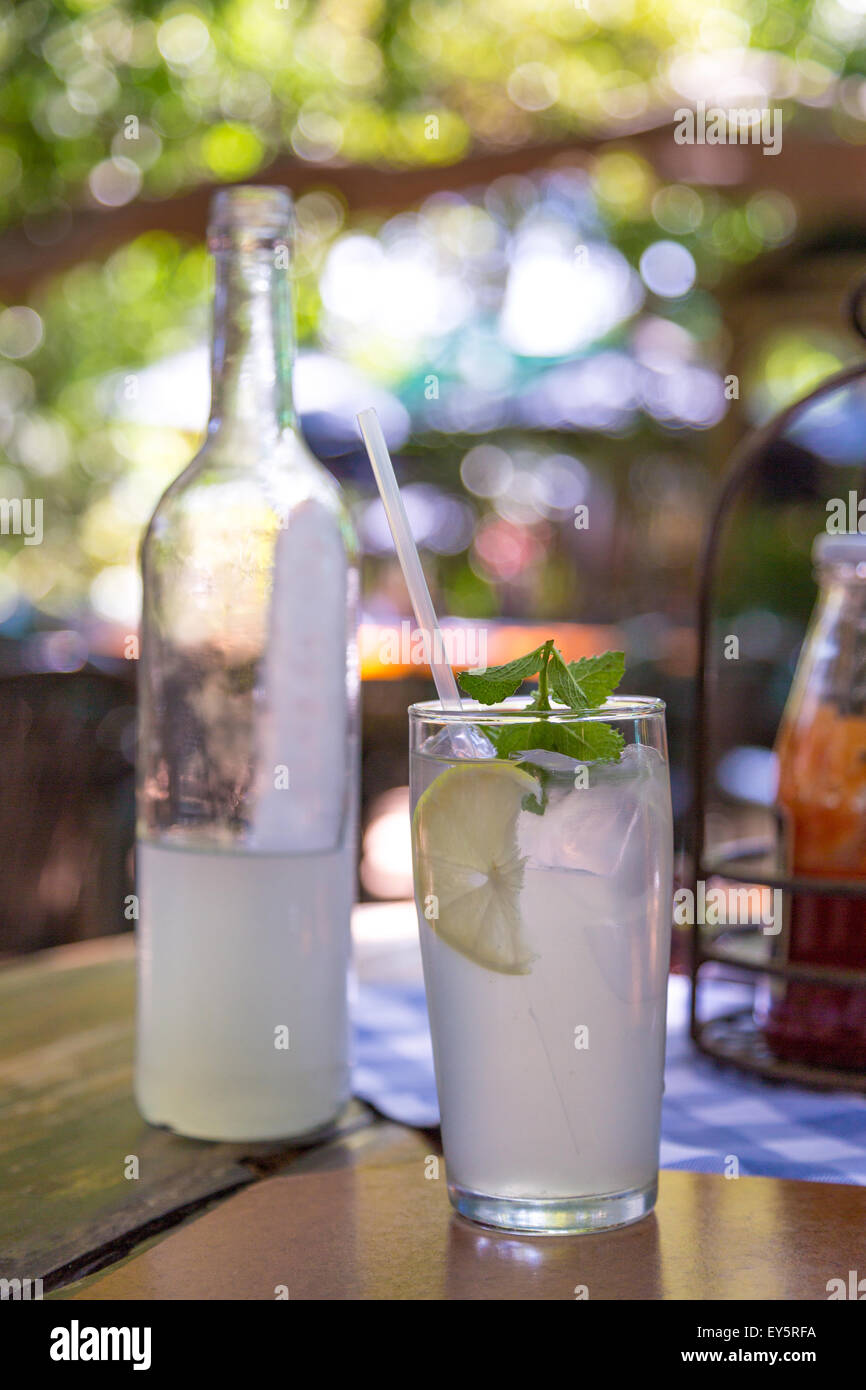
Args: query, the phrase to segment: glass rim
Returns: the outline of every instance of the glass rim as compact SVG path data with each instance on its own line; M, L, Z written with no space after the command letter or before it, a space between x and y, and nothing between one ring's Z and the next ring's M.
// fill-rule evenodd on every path
M462 695L463 704L461 709L444 708L439 699L413 703L408 708L410 719L450 723L468 723L518 721L531 722L548 719L556 719L563 722L616 721L665 715L666 703L658 697L613 695L602 705L592 709L576 711L562 705L545 711L526 708L533 695L511 697L496 705L485 705Z

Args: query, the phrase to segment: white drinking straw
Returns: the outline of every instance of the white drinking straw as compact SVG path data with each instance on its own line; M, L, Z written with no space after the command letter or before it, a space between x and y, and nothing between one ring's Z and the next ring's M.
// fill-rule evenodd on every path
M453 672L444 657L444 645L433 605L397 482L387 445L375 410L370 407L356 416L377 483L418 625L426 633L431 644L431 668L442 708L463 709L462 702ZM553 1083L558 1095L564 1119L577 1156L579 1151L570 1116L564 1100L563 1093L534 1003L530 977L523 977L522 985L526 995L528 1009L547 1059Z
M370 407L357 415L357 420L373 470L410 597L416 620L429 645L431 670L442 708L462 709L462 702L453 672L445 657L442 636L395 474L392 462L376 411Z

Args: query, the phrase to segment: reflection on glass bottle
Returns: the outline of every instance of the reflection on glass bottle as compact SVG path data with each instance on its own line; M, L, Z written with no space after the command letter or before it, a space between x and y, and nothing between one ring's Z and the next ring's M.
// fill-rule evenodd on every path
M295 1136L330 1123L348 1096L346 978L354 868L357 774L356 568L353 534L336 484L309 453L297 428L292 401L293 334L288 271L289 196L284 190L238 186L215 195L208 235L216 265L211 416L203 449L160 500L143 543L144 589L139 683L138 889L140 901L136 1095L145 1118L191 1136L227 1140Z
M819 535L814 551L820 589L818 602L806 637L778 737L779 782L778 799L788 822L790 872L829 880L863 882L864 896L793 894L787 940L787 960L801 964L866 970L866 535ZM771 1008L765 1030L770 1047L778 1057L820 1065L859 1069L866 1066L866 988L790 981Z

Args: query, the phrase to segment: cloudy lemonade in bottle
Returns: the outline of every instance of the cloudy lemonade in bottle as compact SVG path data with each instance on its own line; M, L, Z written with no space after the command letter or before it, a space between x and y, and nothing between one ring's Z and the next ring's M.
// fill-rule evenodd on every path
M142 548L143 602L139 703L137 883L139 896L136 1097L146 1119L198 1139L251 1140L305 1136L331 1123L349 1095L347 972L354 863L358 691L354 613L356 575L352 530L336 484L310 454L297 428L291 392L293 341L287 267L290 201L284 189L234 187L215 195L208 238L216 263L212 405L207 438L199 454L160 499Z

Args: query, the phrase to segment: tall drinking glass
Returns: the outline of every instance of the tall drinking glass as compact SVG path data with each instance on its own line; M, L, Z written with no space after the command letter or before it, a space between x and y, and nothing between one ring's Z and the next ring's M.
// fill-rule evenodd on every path
M433 701L410 706L412 822L415 884L449 1194L459 1213L487 1225L523 1232L570 1233L627 1225L648 1213L656 1200L672 899L672 818L663 702L651 698L615 697L592 712L530 710L526 698L516 697L491 708L467 699L459 712ZM592 719L612 724L626 740L620 762L583 762L538 748L500 758L486 733L547 720L577 727Z

